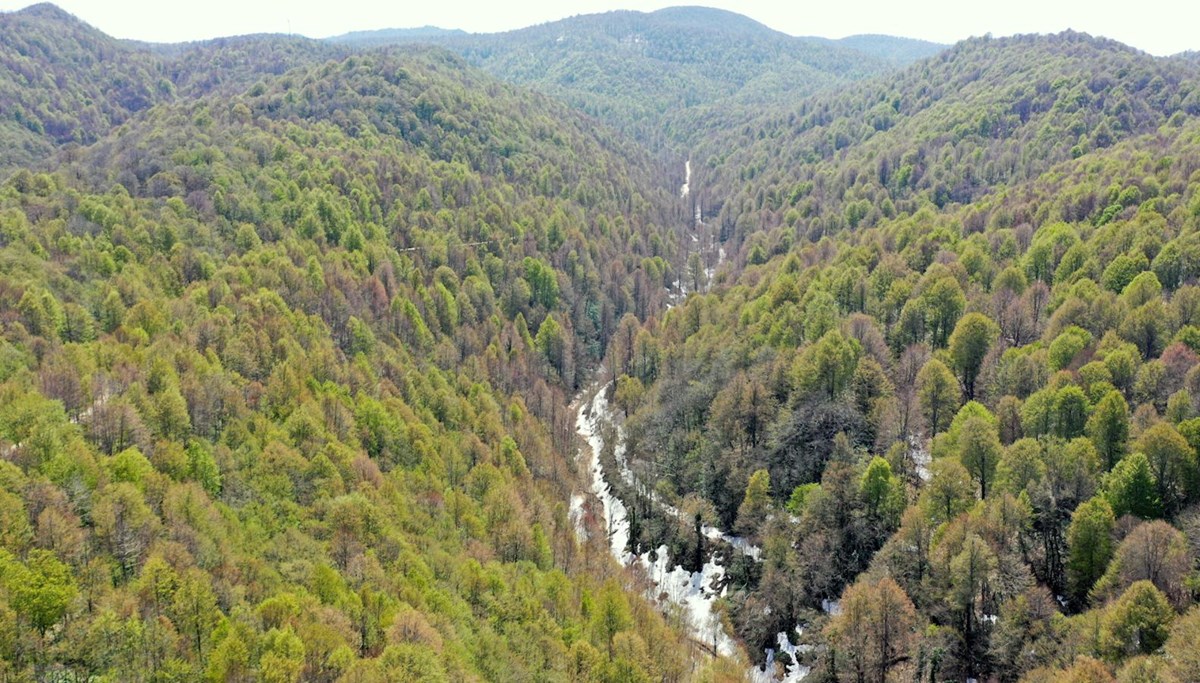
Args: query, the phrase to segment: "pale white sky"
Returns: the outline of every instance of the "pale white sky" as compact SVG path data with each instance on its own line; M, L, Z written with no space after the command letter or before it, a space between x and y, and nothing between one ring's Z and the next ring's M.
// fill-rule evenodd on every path
M1056 32L1068 28L1113 38L1159 56L1200 47L1200 4L1190 0L1143 0L1133 3L1108 0L851 0L686 0L673 2L657 0L390 0L342 0L318 2L301 0L211 0L180 2L165 0L59 0L57 5L115 37L161 42L173 42L259 32L291 32L314 37L324 37L354 30L432 25L478 32L504 31L574 15L618 9L651 10L678 4L704 4L740 12L784 33L836 38L859 33L883 33L951 43L971 35ZM32 3L27 0L0 0L0 10L15 10Z

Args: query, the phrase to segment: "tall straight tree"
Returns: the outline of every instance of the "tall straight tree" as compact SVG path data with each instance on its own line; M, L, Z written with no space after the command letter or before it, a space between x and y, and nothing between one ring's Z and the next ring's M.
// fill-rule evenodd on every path
M963 387L965 397L967 401L975 399L976 381L983 362L991 346L999 336L1000 331L998 325L985 315L977 312L965 314L958 322L949 340L949 350Z

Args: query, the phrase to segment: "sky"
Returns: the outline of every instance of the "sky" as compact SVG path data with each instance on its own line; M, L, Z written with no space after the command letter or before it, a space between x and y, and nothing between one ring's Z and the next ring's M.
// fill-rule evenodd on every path
M1115 39L1158 56L1200 48L1200 6L1189 0L1145 0L1132 4L1092 0L1015 0L975 2L968 0L695 0L660 1L648 0L444 0L422 1L338 0L334 2L283 0L204 0L200 2L172 2L161 0L57 0L56 5L115 37L157 42L175 42L259 32L294 33L318 38L358 30L432 25L478 32L510 30L575 15L619 9L652 10L679 4L702 4L737 11L788 34L837 38L860 33L882 33L947 43L982 34L1046 33L1072 29ZM30 4L28 0L0 0L0 11L16 10Z

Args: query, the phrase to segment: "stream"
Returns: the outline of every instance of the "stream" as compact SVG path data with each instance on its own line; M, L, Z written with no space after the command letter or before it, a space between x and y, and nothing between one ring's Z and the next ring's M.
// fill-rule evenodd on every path
M726 594L724 558L720 552L712 552L699 571L692 572L670 559L666 545L639 553L629 551L630 525L627 506L612 490L599 456L605 444L601 431L603 426L612 425L616 440L613 451L618 474L626 486L639 489L639 483L627 462L623 434L606 395L610 385L596 382L577 396L576 431L589 446L579 454L585 459L590 476L590 493L599 501L610 552L623 567L639 566L653 585L646 596L664 610L678 609L691 637L722 658L736 656L739 646L713 609L714 602ZM797 654L810 646L793 644L803 630L799 624L791 634L783 632L777 633L776 646L765 650L765 666L749 668L745 677L754 683L799 683L811 670L796 661ZM745 538L729 534L712 525L703 524L700 531L708 540L724 542L735 552L761 562L761 549ZM570 499L570 515L580 540L586 540L588 533L584 521L587 493L577 492ZM681 519L683 513L648 487L640 486L653 504L668 515ZM718 245L717 264L705 269L705 281L711 281L715 271L726 259L725 247ZM690 195L691 165L689 158L685 163L685 181L680 190L680 198L686 198ZM687 296L687 290L681 279L675 283L679 300ZM696 203L696 226L701 225L700 206ZM787 654L786 664L775 661L779 654Z
M647 596L662 608L672 607L679 609L692 637L722 657L735 656L739 645L726 630L713 608L714 602L726 593L724 559L719 552L712 553L700 571L690 572L679 564L671 562L666 545L639 554L628 550L630 531L627 506L612 491L599 456L605 443L601 431L603 425L612 424L615 428L614 458L619 474L627 485L635 486L635 475L628 466L621 432L606 394L609 384L591 386L591 399L587 390L578 397L576 429L590 447L582 452L590 473L591 493L600 503L610 552L623 567L640 566L654 586ZM807 676L808 668L795 662L796 652L804 647L794 645L790 634L780 632L777 636L777 647L767 649L765 670L753 666L747 673L747 678L758 683L776 682L795 683ZM758 560L762 550L746 539L726 533L714 526L704 525L701 530L706 538L725 542L737 552ZM585 495L576 493L572 498L570 508L580 538L587 537L582 524ZM650 491L650 500L668 514L679 517L681 512ZM785 668L775 662L776 652L786 652L791 659Z

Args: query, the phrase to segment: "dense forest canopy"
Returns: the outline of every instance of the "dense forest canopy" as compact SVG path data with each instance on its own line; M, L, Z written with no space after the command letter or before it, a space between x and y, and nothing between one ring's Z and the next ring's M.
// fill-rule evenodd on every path
M589 15L494 36L428 29L365 32L323 41L265 34L170 46L117 41L49 4L0 16L0 680L25 681L797 681L1200 681L1200 66L1193 52L1162 59L1085 33L969 39L950 48L883 36L796 39L729 12L699 8ZM667 573L690 584L713 618L699 630Z

